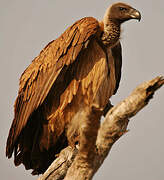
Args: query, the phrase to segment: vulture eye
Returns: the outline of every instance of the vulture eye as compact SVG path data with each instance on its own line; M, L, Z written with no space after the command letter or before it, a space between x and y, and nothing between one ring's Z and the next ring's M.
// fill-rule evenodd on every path
M124 7L119 7L119 10L122 11L126 11L128 9Z

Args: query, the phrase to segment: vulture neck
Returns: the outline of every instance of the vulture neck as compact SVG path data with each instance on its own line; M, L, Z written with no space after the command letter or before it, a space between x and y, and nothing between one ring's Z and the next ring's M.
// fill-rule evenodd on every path
M104 45L110 47L108 46L112 47L119 41L120 37L120 33L121 29L120 31L121 27L120 29L120 23L112 19L105 17L104 16L104 20L100 23L103 24L103 33L101 37L101 39Z

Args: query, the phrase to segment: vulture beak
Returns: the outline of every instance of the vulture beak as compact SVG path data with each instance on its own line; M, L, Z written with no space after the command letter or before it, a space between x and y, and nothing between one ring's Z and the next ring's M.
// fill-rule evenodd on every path
M141 13L137 10L132 8L129 13L131 18L133 19L137 19L139 22L141 19Z

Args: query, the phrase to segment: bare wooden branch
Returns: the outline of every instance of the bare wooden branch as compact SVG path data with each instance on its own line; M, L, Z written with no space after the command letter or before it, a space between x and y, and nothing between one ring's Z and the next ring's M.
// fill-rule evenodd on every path
M147 105L149 101L153 96L154 92L164 84L164 79L161 77L157 77L150 81L144 83L138 86L128 97L112 108L110 110L107 114L104 121L101 125L98 132L96 143L94 149L90 155L88 152L87 156L90 156L89 161L80 150L77 154L77 149L73 149L70 147L65 148L59 155L59 156L52 164L48 169L38 180L62 180L60 179L69 180L90 180L101 165L108 154L112 146L123 134L127 132L127 126L130 118L140 111L143 107Z
M67 148L63 149L60 153L58 158L52 163L44 174L37 179L40 180L60 180L64 179L65 176L68 169L72 163L77 153L77 149L72 149L69 145Z

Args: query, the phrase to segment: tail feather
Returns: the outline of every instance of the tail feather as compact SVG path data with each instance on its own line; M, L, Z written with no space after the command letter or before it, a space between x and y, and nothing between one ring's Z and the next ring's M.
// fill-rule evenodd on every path
M6 148L6 157L11 158L12 154L14 150L15 145L15 141L16 141L14 137L15 131L15 121L14 119L11 127L9 131L9 135L7 139Z
M55 155L57 154L64 148L68 145L66 135L65 137L65 132L63 132L55 143L49 142L51 144L46 144L41 147L40 148L41 136L42 128L39 128L39 125L29 123L23 130L16 140L12 137L14 137L14 125L11 127L7 141L6 150L6 155L9 159L12 155L14 150L14 162L15 166L19 166L20 164L24 165L26 170L32 169L32 175L34 175L43 174L54 160L56 157ZM52 137L52 134L48 134L51 135ZM54 138L49 138L52 139Z

